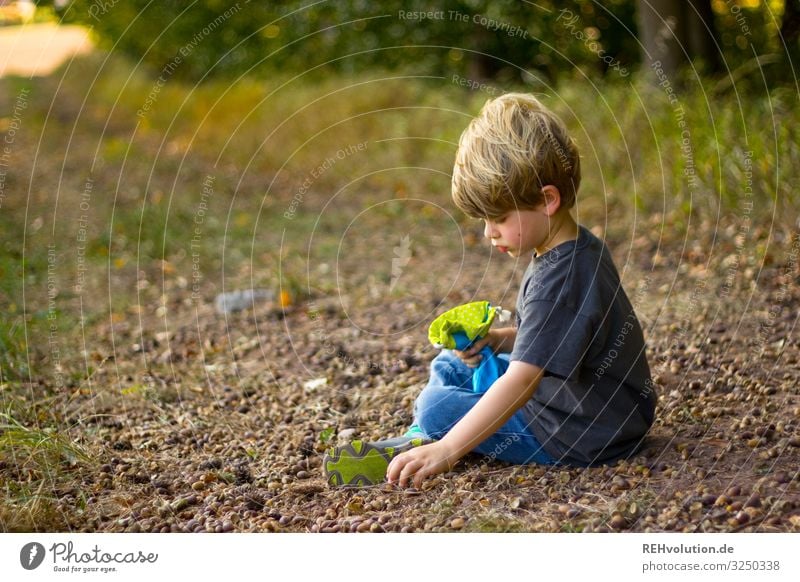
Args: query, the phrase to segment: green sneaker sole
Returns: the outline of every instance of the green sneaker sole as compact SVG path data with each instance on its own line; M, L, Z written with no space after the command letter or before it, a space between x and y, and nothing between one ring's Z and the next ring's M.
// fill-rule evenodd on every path
M425 444L429 440L419 437L413 438L401 437L400 438L370 443L356 440L346 445L330 448L323 457L323 468L326 480L331 486L359 487L376 485L384 481L389 463L395 456L412 448Z

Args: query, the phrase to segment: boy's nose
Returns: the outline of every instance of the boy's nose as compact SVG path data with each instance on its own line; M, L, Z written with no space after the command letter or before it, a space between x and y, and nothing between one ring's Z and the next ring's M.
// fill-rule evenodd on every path
M486 221L485 223L484 230L484 237L490 239L495 238L494 234L494 230L490 222Z

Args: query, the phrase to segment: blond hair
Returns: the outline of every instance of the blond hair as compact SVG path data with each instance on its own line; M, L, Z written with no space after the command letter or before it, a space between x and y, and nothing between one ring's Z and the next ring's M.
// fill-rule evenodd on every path
M564 123L532 95L520 93L509 93L487 102L461 135L452 178L452 196L456 205L469 216L476 218L498 218L511 210L536 208L543 200L542 188L548 184L557 187L561 195L561 206L567 208L573 207L580 180L580 161L577 146L568 134Z

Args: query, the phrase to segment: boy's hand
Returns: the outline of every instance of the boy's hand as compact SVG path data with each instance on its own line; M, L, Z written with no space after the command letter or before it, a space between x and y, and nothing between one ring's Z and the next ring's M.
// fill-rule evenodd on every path
M511 352L516 336L516 329L512 328L502 328L498 329L490 329L484 337L476 341L466 350L461 351L457 350L452 350L468 367L475 368L480 365L482 358L479 353L484 347L488 345L494 353Z
M487 345L492 346L492 330L489 330L486 336L476 341L467 349L463 351L457 350L453 350L456 356L460 358L465 364L471 368L475 368L480 365L482 358L479 352Z
M387 479L389 483L396 484L405 487L410 478L416 488L420 488L423 481L426 478L452 469L458 459L441 440L409 450L395 457L390 463L387 470Z

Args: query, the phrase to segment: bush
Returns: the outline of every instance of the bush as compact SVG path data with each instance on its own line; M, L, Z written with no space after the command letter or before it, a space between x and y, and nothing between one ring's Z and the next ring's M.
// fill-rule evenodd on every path
M232 3L217 0L188 4L175 0L152 2L148 0L74 0L64 12L64 20L86 24L92 28L105 48L123 53L178 78L197 80L212 76L237 76L245 72L266 78L276 71L302 73L314 69L352 73L376 66L393 69L412 66L418 74L457 75L513 81L520 80L522 68L554 80L557 71L579 68L589 72L604 72L613 58L617 67L631 67L638 58L638 44L627 30L634 30L634 2L618 0L605 3L614 16L589 1L577 0L558 3L552 0L544 0L535 7L523 2L490 2L486 0L444 0L434 6L420 0L391 0L377 4L365 1L316 3L312 6L301 1ZM611 56L604 61L565 27L562 9L581 16L577 31L587 34Z

